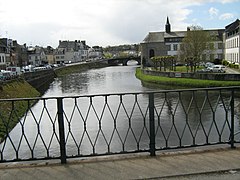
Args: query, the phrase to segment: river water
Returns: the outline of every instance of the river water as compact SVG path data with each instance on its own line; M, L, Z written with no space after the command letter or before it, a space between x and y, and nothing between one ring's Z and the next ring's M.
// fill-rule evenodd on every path
M65 96L63 97L84 96L80 98L67 98L63 100L64 108L65 128L66 148L68 156L76 156L96 154L101 154L113 152L136 151L149 148L148 96L146 94L105 96L98 96L86 97L85 95L137 92L156 91L162 88L145 86L135 76L135 70L138 67L135 62L129 62L128 66L115 66L98 69L92 69L84 72L68 75L60 78L56 78L42 97L54 97ZM219 94L214 93L210 94L211 101L202 106L205 96L204 92L196 95L198 97L195 103L190 104L192 95L188 92L182 96L183 99L179 100L178 93L172 93L167 95L160 93L155 94L156 118L156 147L159 149L175 146L179 146L197 144L204 144L208 143L228 140L229 136L229 122L224 120L231 114L226 113L224 103L228 101L228 95L226 92L226 99L219 99ZM4 159L15 159L17 155L19 158L28 159L32 157L49 157L59 156L59 148L58 125L56 117L57 112L56 99L51 99L44 101L39 101L12 131L9 138L0 145ZM239 130L239 120L236 114L236 130ZM196 108L198 104L200 104L200 108Z

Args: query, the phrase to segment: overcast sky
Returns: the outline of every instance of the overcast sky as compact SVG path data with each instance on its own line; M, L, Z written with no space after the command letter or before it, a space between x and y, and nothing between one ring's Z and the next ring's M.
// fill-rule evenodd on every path
M240 0L148 0L41 0L37 1L31 0L0 0L0 38L7 37L18 41L19 44L36 45L45 46L49 45L55 48L58 46L59 40L86 40L87 44L91 46L98 45L102 46L138 43L142 41L149 31L164 31L167 16L169 16L172 30L186 30L187 26L192 25L199 25L206 29L210 29L223 28L240 17Z

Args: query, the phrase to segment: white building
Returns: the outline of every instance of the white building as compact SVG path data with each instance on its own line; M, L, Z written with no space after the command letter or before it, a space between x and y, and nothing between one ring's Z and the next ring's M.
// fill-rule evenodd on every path
M232 23L225 27L226 31L225 29L225 60L226 60L231 63L234 63L239 64L240 62L240 34L239 32L240 22L238 18L236 21Z
M56 50L55 56L55 60L57 64L66 63L70 63L79 62L85 60L86 60L87 56L88 48L85 43L85 41L80 41L74 40L76 41L59 41L59 45L57 49Z
M43 48L41 47L36 46L34 47L28 47L27 52L28 50L28 56L30 65L37 66L43 65L43 64L46 60L46 56Z

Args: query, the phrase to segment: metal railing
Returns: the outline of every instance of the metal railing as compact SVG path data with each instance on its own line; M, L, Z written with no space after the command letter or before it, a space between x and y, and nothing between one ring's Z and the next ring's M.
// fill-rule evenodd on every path
M61 159L61 163L66 163L67 158L95 156L126 153L141 152L149 152L151 156L155 155L157 151L168 149L172 149L221 144L229 144L233 148L235 143L240 143L239 134L240 127L239 122L240 103L239 92L240 87L229 87L225 88L211 88L180 90L168 90L153 92L125 93L62 97L11 99L0 100L0 136L1 140L0 149L0 162L6 162L26 160L51 159Z

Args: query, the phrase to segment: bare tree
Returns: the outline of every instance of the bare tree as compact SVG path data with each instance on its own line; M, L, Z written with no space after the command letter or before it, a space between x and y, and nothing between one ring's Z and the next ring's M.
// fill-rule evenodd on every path
M179 53L180 58L185 61L187 65L191 68L191 72L195 72L197 64L201 61L201 56L203 55L204 51L208 49L210 47L208 46L211 40L210 36L208 32L203 30L203 28L199 26L192 26L190 27L189 27L185 37L183 39Z

